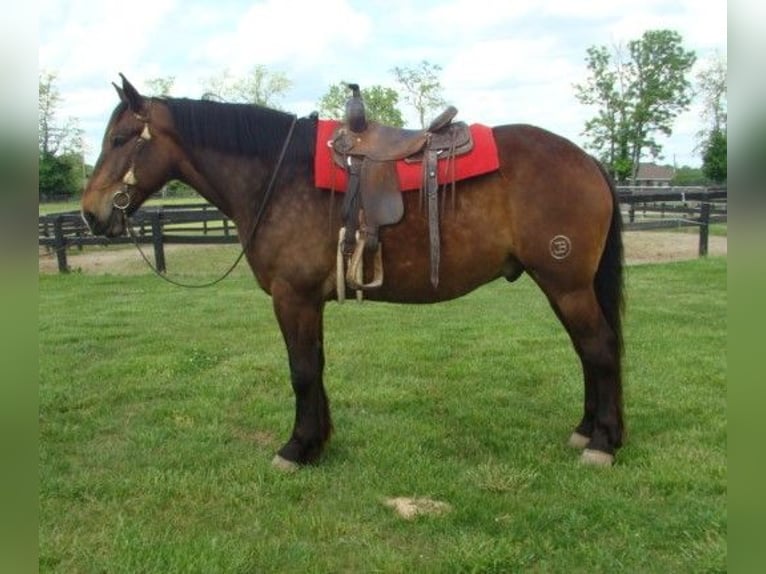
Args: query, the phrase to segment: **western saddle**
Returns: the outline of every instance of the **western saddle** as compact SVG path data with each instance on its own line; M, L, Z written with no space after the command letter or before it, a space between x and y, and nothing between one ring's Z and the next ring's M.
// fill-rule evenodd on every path
M429 233L431 284L438 287L440 248L438 197L439 186L437 178L439 160L453 161L456 156L471 151L473 144L469 128L464 122L451 122L457 113L456 107L450 106L422 130L403 129L384 125L366 119L364 104L358 84L347 84L352 93L346 104L344 121L335 131L328 145L332 148L334 161L348 172L348 184L342 210L344 225L339 239L338 256L338 283L339 299L346 283L360 294L360 290L377 288L383 284L382 249L378 236L380 226L398 223L404 214L403 203L395 163L399 160L422 163L421 193L427 198ZM372 282L364 283L363 263L364 253L374 252L374 272ZM348 260L348 269L344 278L343 263ZM452 186L454 192L454 171L447 171L453 174Z

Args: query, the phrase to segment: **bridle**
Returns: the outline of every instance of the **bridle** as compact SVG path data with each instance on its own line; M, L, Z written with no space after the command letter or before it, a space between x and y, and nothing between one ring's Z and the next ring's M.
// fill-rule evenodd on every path
M157 276L174 285L187 288L203 288L212 286L222 281L230 275L240 262L251 245L253 241L265 210L273 193L278 174L283 163L297 123L297 116L293 114L291 124L282 146L280 154L264 193L250 232L247 237L237 258L225 272L215 280L201 284L192 284L182 283L168 277L161 273L145 254L131 225L128 213L132 200L131 190L139 184L135 172L135 161L138 154L144 145L153 138L150 129L151 99L146 115L134 113L135 117L144 124L133 150L129 167L122 179L122 187L113 194L112 203L114 208L122 212L127 230L142 258Z
M143 129L136 141L131 158L130 167L123 177L121 189L115 192L112 199L113 207L121 211L127 220L127 211L130 206L132 199L130 192L132 188L136 186L138 182L135 173L135 160L140 150L152 137L149 127L152 101L149 99L149 108L146 115L134 113L135 118L143 122Z

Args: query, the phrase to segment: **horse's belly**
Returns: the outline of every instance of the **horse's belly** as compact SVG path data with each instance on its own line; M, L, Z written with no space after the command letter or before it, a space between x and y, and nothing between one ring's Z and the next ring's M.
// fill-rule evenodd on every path
M516 279L523 269L514 259L506 254L481 252L448 254L443 252L440 258L437 284L433 286L431 278L431 267L427 249L425 254L413 254L393 253L387 257L384 244L383 285L379 288L365 293L366 298L373 300L408 303L430 303L458 298L491 281L501 277Z

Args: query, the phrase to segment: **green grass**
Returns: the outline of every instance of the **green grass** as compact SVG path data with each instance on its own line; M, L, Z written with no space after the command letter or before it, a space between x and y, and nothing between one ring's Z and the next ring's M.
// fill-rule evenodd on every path
M80 204L79 199L66 201L56 201L38 202L38 214L43 215L79 210L80 208Z
M715 223L709 226L709 236L728 237L728 223ZM699 235L699 226L690 226L688 227L681 227L674 229L667 229L668 232L684 233L688 234Z
M326 315L326 381L337 431L320 465L286 476L270 468L270 458L289 433L294 411L285 352L268 299L244 272L209 290L181 290L146 274L127 276L52 275L39 277L40 437L40 572L704 572L725 571L727 518L726 507L726 259L630 267L627 280L629 300L626 322L626 411L630 436L612 469L583 468L565 442L580 413L582 387L579 365L565 335L538 289L526 277L511 286L501 280L454 302L431 306L329 304ZM449 514L403 521L381 502L392 496L428 496L451 504ZM214 263L206 262L196 279L203 280Z

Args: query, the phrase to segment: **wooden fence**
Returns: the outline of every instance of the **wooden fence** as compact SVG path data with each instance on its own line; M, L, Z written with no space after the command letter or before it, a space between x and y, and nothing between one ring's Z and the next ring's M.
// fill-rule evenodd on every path
M699 228L699 255L707 255L710 224L727 222L727 188L681 187L617 187L626 230L647 230L670 229L693 226ZM160 272L166 272L165 244L220 244L239 243L234 224L216 208L209 204L181 204L141 208L131 218L139 243L153 246L155 265ZM134 243L130 236L109 239L91 236L78 211L39 216L39 246L56 254L59 272L68 272L67 253L71 248L82 250L84 246L102 246Z
M164 244L230 244L239 242L236 228L232 222L215 207L209 204L180 204L141 208L131 216L131 222L135 232L135 241L153 246L155 266L161 273L166 271ZM134 239L127 235L114 238L92 237L78 210L40 216L38 225L39 245L56 254L59 272L68 272L67 251L72 248L82 250L84 246L102 246L126 244L134 244Z
M710 225L727 222L728 205L727 200L727 188L723 187L710 188L702 187L641 187L619 186L617 190L620 203L623 208L624 229L630 231L673 229L684 227L695 227L699 229L699 256L707 256Z

